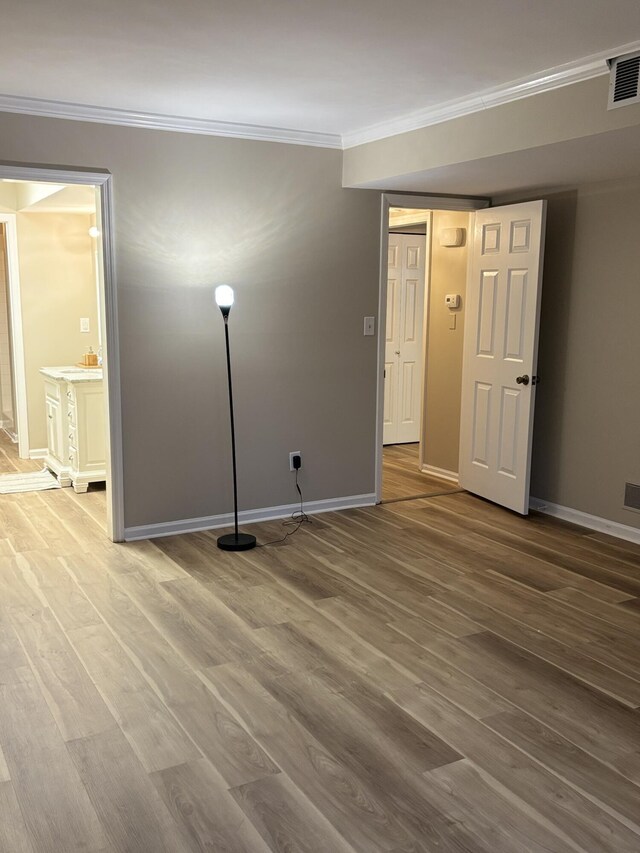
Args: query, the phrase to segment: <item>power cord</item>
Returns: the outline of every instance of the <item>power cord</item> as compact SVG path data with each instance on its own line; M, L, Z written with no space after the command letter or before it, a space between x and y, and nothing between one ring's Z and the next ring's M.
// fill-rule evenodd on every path
M303 505L303 495L298 480L298 472L299 468L295 468L295 485L300 498L300 509L291 514L291 518L281 523L284 528L292 526L294 529L288 531L282 538L258 544L256 547L264 547L285 542L287 538L297 533L303 524L313 524L313 520L304 512Z

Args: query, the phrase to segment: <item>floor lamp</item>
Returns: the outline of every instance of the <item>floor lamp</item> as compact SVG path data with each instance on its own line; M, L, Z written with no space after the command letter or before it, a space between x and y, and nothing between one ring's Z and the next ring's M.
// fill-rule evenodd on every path
M234 508L234 533L226 534L218 537L217 544L220 549L230 551L239 551L248 550L256 546L256 538L252 535L238 532L238 512L235 430L233 396L228 323L230 311L234 301L234 293L232 288L226 285L216 287L215 294L215 300L221 311L224 322L226 350L228 385L231 433L233 476Z

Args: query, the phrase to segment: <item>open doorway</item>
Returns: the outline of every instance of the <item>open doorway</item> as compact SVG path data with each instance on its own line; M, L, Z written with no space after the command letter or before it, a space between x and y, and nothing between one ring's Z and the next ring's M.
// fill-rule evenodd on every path
M378 500L393 501L440 494L457 490L457 484L465 297L471 212L488 205L486 200L386 195L383 199L381 294L380 302L381 346L380 360L382 375L379 384L377 492Z
M384 450L382 497L384 501L401 499L424 492L429 487L420 471L419 452L422 423L421 415L424 379L425 300L428 294L429 258L431 227L431 211L401 207L392 207L389 212L387 264L387 288L385 338L383 438Z
M25 515L45 505L77 514L78 508L91 517L108 538L122 539L122 488L119 464L114 471L114 458L120 460L119 424L114 424L113 398L117 398L119 416L119 390L111 354L117 354L113 324L115 292L111 272L109 188L104 189L109 177L103 175L94 183L90 174L61 173L54 178L40 170L0 167L0 501L5 499Z

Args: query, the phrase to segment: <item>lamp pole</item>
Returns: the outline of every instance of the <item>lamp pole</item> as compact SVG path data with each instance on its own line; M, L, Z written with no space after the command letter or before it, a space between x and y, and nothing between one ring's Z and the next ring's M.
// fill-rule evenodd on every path
M229 314L234 301L233 289L225 285L217 287L215 294L216 302L220 308L224 322L230 419L232 455L233 487L234 503L234 533L220 536L217 540L217 545L221 550L236 551L248 550L256 546L256 538L252 535L239 532L238 521L237 474L234 409L230 350L229 327Z

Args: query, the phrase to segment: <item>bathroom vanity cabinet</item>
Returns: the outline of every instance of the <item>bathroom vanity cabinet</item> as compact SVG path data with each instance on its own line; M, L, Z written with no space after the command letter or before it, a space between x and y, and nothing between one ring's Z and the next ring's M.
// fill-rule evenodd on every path
M44 464L56 475L62 487L72 485L76 493L86 492L90 483L106 480L106 429L102 369L63 368L43 368L39 371L44 377L44 382L48 443Z

